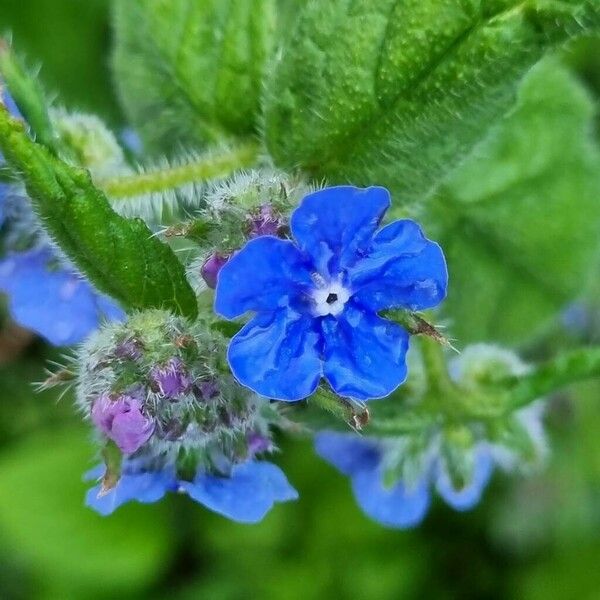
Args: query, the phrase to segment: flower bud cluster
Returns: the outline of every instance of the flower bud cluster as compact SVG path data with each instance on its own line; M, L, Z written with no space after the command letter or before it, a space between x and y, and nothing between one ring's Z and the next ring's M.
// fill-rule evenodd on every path
M52 109L51 114L52 120L58 134L65 146L71 151L72 156L64 157L89 170L93 177L103 178L127 171L124 153L115 136L97 116L78 113L70 113L62 109Z
M316 438L317 453L351 478L358 503L369 516L389 526L402 528L414 526L425 517L434 491L456 510L468 510L478 503L495 468L510 472L533 468L541 464L547 452L543 427L544 402L538 401L527 407L502 416L486 419L462 419L449 412L414 433L387 437L363 437L357 440L353 435L329 432L319 433ZM456 400L455 392L481 399L494 388L493 384L503 377L525 373L528 368L515 354L493 346L477 345L468 348L449 366L455 388L445 400L449 404ZM411 392L417 401L425 404L428 400L426 380L414 352L410 358L413 376Z
M436 472L456 490L465 489L476 478L478 467L484 460L506 471L526 470L539 467L547 455L547 446L543 429L544 402L539 401L499 418L464 422L445 419L439 424L415 435L398 438L389 438L383 443L386 448L384 460L387 480L401 479L410 482L419 478L433 463L437 462ZM466 348L461 355L449 363L450 374L460 393L466 396L483 397L492 384L512 375L522 375L530 369L517 355L505 349L485 344L478 344Z
M192 324L159 309L133 314L126 323L108 324L82 346L78 357L79 371L77 389L77 401L81 410L94 424L101 438L114 442L123 454L177 464L195 470L201 464L205 467L226 465L240 462L273 448L268 426L279 417L270 404L237 385L227 371L224 356L226 340L203 323Z
M289 213L309 190L308 186L300 180L295 180L284 174L269 170L238 174L232 179L216 185L206 194L205 206L198 215L199 219L218 224L214 229L205 236L200 256L191 266L192 278L197 282L199 291L208 287L214 289L219 270L238 249L251 239L262 236L285 236L288 230Z

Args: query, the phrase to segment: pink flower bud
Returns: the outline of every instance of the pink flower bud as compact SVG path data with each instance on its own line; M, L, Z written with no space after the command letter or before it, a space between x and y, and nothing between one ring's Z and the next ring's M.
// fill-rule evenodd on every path
M142 409L142 402L136 397L126 394L119 395L114 400L109 394L103 394L97 398L92 407L91 416L94 423L107 437L115 442L122 452L129 454L134 453L149 440L154 431L155 425L154 421L143 414Z

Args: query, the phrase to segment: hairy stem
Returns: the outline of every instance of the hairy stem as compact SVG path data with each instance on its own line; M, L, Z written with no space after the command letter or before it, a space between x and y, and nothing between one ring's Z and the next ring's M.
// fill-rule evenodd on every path
M424 336L419 338L422 359L430 391L442 393L452 388L453 384L448 373L443 346L436 340Z
M510 410L514 410L563 387L576 382L600 376L600 346L572 350L562 354L540 365L527 374L510 380L509 385L511 392Z
M254 164L258 155L258 145L253 142L247 142L234 148L226 150L222 153L203 156L184 164L159 168L142 173L113 178L98 182L98 184L109 197L116 198L122 198L135 197L176 188L192 183L205 181L230 174L234 171Z

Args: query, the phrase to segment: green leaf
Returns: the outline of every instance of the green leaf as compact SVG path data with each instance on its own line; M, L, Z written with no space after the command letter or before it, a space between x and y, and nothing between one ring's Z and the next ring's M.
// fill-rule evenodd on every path
M128 309L165 308L191 318L197 315L197 303L195 295L186 278L184 268L170 248L158 240L140 219L128 220L116 214L110 207L105 197L92 183L88 174L81 169L68 165L50 154L46 148L29 140L21 123L9 116L5 108L0 106L0 147L10 165L21 173L35 209L49 233L78 268L103 292L111 296Z
M275 0L115 0L116 45L113 64L122 103L130 120L152 145L169 148L182 144L194 144L219 140L222 136L251 134L255 131L263 76L274 36Z
M102 591L108 597L146 585L160 575L168 559L172 544L168 511L165 506L128 505L121 508L111 517L101 517L83 505L85 492L92 484L82 482L82 474L90 468L90 446L80 429L58 429L51 432L35 434L0 455L0 526L3 542L8 543L21 558L26 560L40 577L63 590L63 595L55 597L79 597L83 590L87 591L84 597L97 590L98 582L102 582Z
M296 25L267 85L265 101L265 135L267 147L277 165L286 168L300 166L316 178L327 178L331 183L348 182L359 185L383 185L391 189L397 203L405 203L426 197L451 170L458 165L513 102L515 90L524 74L537 62L547 48L576 32L600 21L600 8L595 0L563 2L528 1L430 0L372 0L366 3L349 0L309 0L296 19Z
M534 333L573 298L583 292L596 261L600 240L600 154L591 137L594 106L584 90L557 62L549 60L539 65L527 79L521 91L517 108L442 189L422 215L428 234L442 245L448 259L450 278L449 296L444 305L445 315L451 317L452 333L461 345L471 341L491 339L504 342L522 341Z

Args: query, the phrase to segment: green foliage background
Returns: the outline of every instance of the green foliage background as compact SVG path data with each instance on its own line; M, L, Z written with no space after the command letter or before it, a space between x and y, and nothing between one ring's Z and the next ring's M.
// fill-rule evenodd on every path
M316 458L309 442L283 439L279 462L301 494L300 502L277 506L261 525L249 527L233 524L180 497L152 506L127 506L107 520L82 507L85 485L79 478L89 465L91 446L67 396L58 403L52 393L34 395L28 382L41 379L51 351L39 342L16 362L0 367L0 597L8 599L49 598L139 598L282 599L357 598L364 599L461 598L589 599L598 598L600 546L600 383L585 384L554 400L548 417L554 455L547 471L532 478L508 481L497 475L479 507L469 514L455 513L437 501L423 526L411 532L387 531L363 516L353 501L347 480ZM109 71L110 32L107 0L3 0L0 6L0 29L12 30L16 47L44 63L40 78L68 107L98 112L117 130L124 125ZM526 102L511 118L513 124L487 152L488 165L464 166L433 201L467 211L471 225L478 215L471 205L495 193L493 176L506 179L506 168L542 151L514 133L521 130L561 132L542 141L556 148L538 167L555 175L565 143L581 152L582 160L567 166L569 172L595 168L576 103L588 114L597 109L600 96L600 40L588 39L573 45L562 59L573 73L558 72L543 97L546 119L538 123L539 111L528 111ZM481 320L460 332L463 340L488 336L518 338L525 322L523 307L537 290L521 290L517 303L475 280L479 271L489 278L486 253L464 234L474 231L456 217L456 233L446 243L449 252L472 257L458 276L476 303L468 305L451 298L464 313L463 324L471 315ZM522 348L527 356L551 355L556 348L582 343L557 323L541 343ZM562 77L580 77L592 95L561 104ZM517 203L530 192L517 175L506 193ZM488 234L505 216L487 213L488 222L477 222ZM521 256L522 250L511 245L511 232L504 230L499 237L504 247ZM495 283L512 266L500 256ZM553 196L558 184L547 183L548 202L560 202ZM591 194L586 188L569 189L579 200ZM540 229L530 239L542 245L546 233ZM502 324L494 319L496 304L502 303ZM568 296L578 283L563 281ZM431 213L447 223L448 214Z

